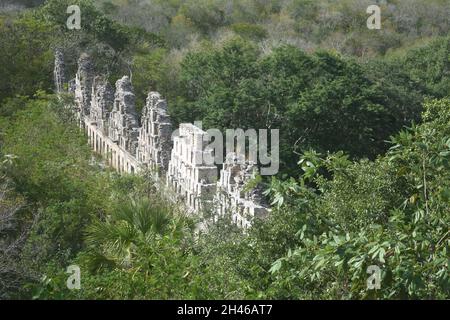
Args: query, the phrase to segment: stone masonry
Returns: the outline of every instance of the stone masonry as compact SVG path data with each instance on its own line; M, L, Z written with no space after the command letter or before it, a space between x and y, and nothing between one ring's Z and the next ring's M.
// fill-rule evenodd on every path
M155 172L166 172L169 165L170 155L170 151L172 147L171 139L172 129L172 125L167 110L167 104L157 92L150 92L147 98L147 101L142 113L141 123L142 124L139 130L139 139L137 154L137 158L140 163L144 164Z
M110 117L111 112L114 101L114 92L111 86L103 77L97 76L94 80L92 88L92 96L90 112L89 117L93 124L95 124L100 131L104 134L108 135L108 129Z
M82 54L78 62L78 69L75 80L75 90L74 94L75 98L75 111L76 115L81 127L83 127L84 123L84 117L89 115L93 81L94 75L93 65L89 56L85 54Z
M138 115L135 108L135 96L133 92L131 83L128 77L126 76L116 82L116 90L113 108L111 112L109 124L109 131L108 133L109 137L121 147L131 153L135 158L138 144L139 124Z
M220 172L220 178L214 201L217 212L217 216L221 216L230 214L234 223L243 228L248 228L251 224L253 217L264 217L268 212L267 207L261 195L261 191L256 188L252 188L248 190L248 183L257 177L258 171L257 166L253 163L243 159L239 159L235 152L228 154L222 170Z
M55 87L56 93L61 93L64 91L65 77L65 67L64 56L62 52L58 49L55 53L55 58L54 77Z
M167 183L185 202L192 211L211 210L216 189L218 170L216 166L205 164L204 156L212 151L205 148L207 144L207 133L190 123L185 123L180 125L178 133L173 139L173 145L167 178Z
M255 217L263 217L271 210L264 204L260 190L253 188L248 191L247 184L257 175L257 168L255 164L243 161L237 162L235 154L229 154L221 171L216 166L206 163L205 156L212 157L213 150L208 150L209 138L206 132L190 123L183 123L172 135L172 124L167 111L167 103L158 92L150 92L140 118L136 111L135 97L130 79L125 76L117 81L114 89L103 76L95 76L92 62L87 54L83 54L79 60L78 70L75 79L69 82L69 92L75 97L73 110L80 124L87 134L89 144L95 152L101 155L110 166L119 172L133 174L149 168L155 178L160 178L173 191L177 198L183 201L190 212L195 213L209 211L215 219L228 214L238 226L245 228L251 225L251 220ZM61 52L56 52L54 76L57 94L64 92L64 58Z

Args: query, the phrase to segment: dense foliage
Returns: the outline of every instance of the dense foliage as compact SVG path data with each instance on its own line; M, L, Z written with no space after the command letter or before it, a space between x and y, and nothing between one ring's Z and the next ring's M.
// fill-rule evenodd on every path
M281 296L302 296L309 291L312 297L359 298L373 297L388 298L448 298L449 290L448 256L450 204L449 199L449 170L450 142L449 138L450 100L428 101L424 116L427 120L423 125L404 131L392 139L392 146L388 153L374 162L363 161L353 164L339 154L322 158L305 156L310 162L304 162L306 177L315 181L317 185L314 195L319 194L312 207L290 203L292 195L280 207L302 216L298 224L299 234L298 241L287 255L274 263L271 270L276 276L273 289ZM366 270L369 265L378 265L382 270L382 289L371 293L366 290ZM333 174L333 180L328 180L318 173L322 167ZM302 190L301 185L297 185L298 190Z
M284 128L281 133L282 160L287 168L292 168L296 161L292 149L297 152L305 151L312 147L322 152L343 150L353 157L374 157L386 149L385 140L404 126L419 119L421 102L426 90L411 89L409 82L415 82L405 73L399 74L407 81L400 85L397 79L387 79L381 83L354 61L332 53L320 51L309 55L292 46L284 46L277 48L270 54L261 56L256 47L251 43L239 38L228 41L220 48L207 48L187 55L181 66L182 87L185 91L184 98L172 107L172 115L179 121L202 119L206 128Z
M448 16L450 9L448 1L436 0L412 0L404 1L398 0L378 1L382 14L382 30L374 33L366 28L367 17L366 10L369 5L373 5L374 1L364 0L343 0L339 1L327 0L231 0L227 1L213 0L103 0L96 3L112 18L122 23L142 27L151 32L164 35L171 47L180 48L186 47L202 39L216 40L225 37L231 32L260 41L263 46L268 47L289 44L308 50L320 48L330 49L364 58L380 55L420 42L430 37L447 35L449 31Z
M230 299L246 298L289 299L448 299L450 295L449 261L450 189L450 45L447 1L432 0L424 8L423 1L389 1L383 8L383 29L377 33L365 29L365 1L291 0L287 1L145 0L98 1L82 0L49 0L35 9L0 13L0 247L0 298L45 299ZM107 74L112 82L123 74L130 74L137 97L137 107L142 109L148 89L158 90L168 98L171 117L175 123L202 120L205 128L281 128L281 173L270 180L258 180L273 208L269 218L257 220L247 232L237 229L226 217L202 231L197 228L200 217L187 216L182 207L166 199L160 185L147 176L121 176L104 167L101 159L91 153L67 106L72 98L52 96L53 51L58 47L66 53L67 76L74 75L79 52L88 51L95 59L97 71ZM65 29L67 4L80 4L83 14L83 29L75 31ZM66 289L67 267L75 264L81 267L81 290ZM381 271L381 289L367 290L368 266L378 266ZM40 1L21 1L28 7L40 5Z

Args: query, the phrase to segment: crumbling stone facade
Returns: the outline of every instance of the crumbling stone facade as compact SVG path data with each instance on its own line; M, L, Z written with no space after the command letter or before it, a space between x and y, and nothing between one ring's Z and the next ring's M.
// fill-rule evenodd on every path
M230 154L220 173L217 166L205 160L213 159L213 150L207 148L210 139L207 133L193 124L188 123L180 124L179 129L172 133L172 125L167 110L167 104L158 92L149 92L140 120L136 111L135 97L130 79L126 76L116 82L114 90L105 77L94 75L93 65L88 55L84 54L80 57L76 78L69 82L68 90L74 97L74 111L81 126L86 132L89 144L96 153L100 154L111 167L122 173L137 173L148 168L157 178L161 178L191 212L210 211L215 218L229 214L235 223L244 228L249 226L253 217L266 215L269 211L261 196L261 192L254 188L247 190L248 183L258 174L255 164L243 161L236 161L236 155ZM58 94L64 90L64 60L62 54L56 52L55 61L55 82Z
M205 159L205 155L211 155L212 151L207 149L208 141L207 133L194 125L189 123L180 124L178 134L173 137L173 145L167 178L167 184L173 188L178 195L184 200L186 204L192 211L211 210L216 189L218 170L216 166L206 164Z
M169 166L170 154L172 146L171 140L172 130L172 125L167 110L167 104L158 92L150 92L147 98L147 101L142 113L141 123L142 123L141 127L139 130L139 139L137 154L137 160L155 172L166 172Z
M61 50L57 49L55 53L55 57L54 74L55 89L56 93L62 93L64 90L64 85L66 81L65 78L65 67L64 56Z
M251 221L256 217L260 218L266 216L268 212L267 206L261 194L261 190L249 186L258 176L258 168L255 164L244 159L239 159L236 153L230 153L227 157L220 174L220 178L214 201L217 212L217 216L231 215L232 221L242 228L247 228L251 225Z
M111 112L114 101L114 92L111 86L103 77L97 76L94 80L92 88L92 95L91 106L89 116L90 119L104 135L108 135L108 129L110 117Z
M136 156L138 142L139 128L138 115L135 108L135 97L130 80L127 76L126 76L116 82L116 90L114 104L110 118L110 123L108 135L114 141L125 150L131 153L132 156Z
M81 126L85 125L84 124L84 117L88 116L90 111L90 104L91 100L92 88L94 77L94 70L92 62L90 57L86 54L82 54L78 62L78 69L75 80L75 89L74 93L75 99L75 111Z

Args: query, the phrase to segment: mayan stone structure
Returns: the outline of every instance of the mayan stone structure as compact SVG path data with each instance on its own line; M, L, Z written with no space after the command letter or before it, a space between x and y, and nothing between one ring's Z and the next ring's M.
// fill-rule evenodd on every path
M88 138L88 142L94 151L102 156L106 163L119 172L133 174L149 169L153 177L161 180L192 213L211 212L214 218L229 214L236 224L244 228L248 227L254 217L263 217L270 211L264 204L260 191L254 188L247 190L247 184L257 175L257 168L254 164L243 161L236 161L236 155L230 154L221 170L215 165L209 162L213 159L214 151L207 148L211 140L206 132L193 124L183 123L174 133L167 109L167 103L158 92L150 92L141 115L136 112L135 97L130 79L125 76L117 81L114 89L104 76L96 76L89 55L83 54L78 61L78 70L74 80L69 81L68 90L74 97L73 111ZM61 94L64 90L64 56L58 51L55 56L55 68L54 72L56 91Z
M139 141L137 153L137 160L155 172L166 172L168 168L170 158L170 154L172 146L171 138L172 132L172 125L167 110L167 104L165 100L161 98L160 94L156 92L150 92L147 98L147 101L142 113L141 123L142 123L141 127L139 130Z
M255 179L258 174L258 169L255 164L239 157L235 152L228 154L222 170L220 172L220 178L216 194L214 201L217 212L217 216L222 216L230 214L234 223L243 228L248 228L251 224L252 219L256 217L260 218L265 216L268 212L267 207L263 199L259 190L254 188L247 189L249 183Z
M64 90L64 85L66 81L65 78L65 66L64 57L63 53L59 50L56 50L55 55L54 77L55 87L56 93L62 93Z
M98 76L94 78L91 97L92 97L89 117L93 125L96 125L99 130L104 134L108 134L109 119L112 108L114 101L114 93L113 89L109 83L101 76Z
M89 115L91 98L92 88L94 77L94 70L93 65L90 58L87 54L83 54L79 59L78 64L78 69L75 80L75 111L78 117L80 123L80 127L84 125L84 117Z
M125 150L127 150L131 155L136 156L139 132L139 124L138 115L135 108L135 97L130 80L127 76L126 76L116 82L116 90L114 104L110 118L109 137Z
M216 189L218 170L216 166L206 164L205 157L212 154L212 150L205 149L208 144L208 138L207 133L194 125L189 123L181 124L177 135L173 139L173 147L167 175L167 184L173 188L185 202L188 207L193 211L208 210L212 209L213 200Z

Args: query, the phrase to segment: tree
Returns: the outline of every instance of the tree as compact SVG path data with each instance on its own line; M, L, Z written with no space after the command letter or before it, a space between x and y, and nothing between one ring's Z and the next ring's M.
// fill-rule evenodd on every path
M0 298L4 299L19 298L23 292L23 287L26 282L36 280L36 274L26 265L21 262L22 252L30 232L37 218L36 214L31 213L31 217L27 220L24 199L14 194L10 187L10 183L2 173L0 173L0 270ZM9 165L12 157L5 157L0 166L1 171L6 170L5 166Z
M450 80L448 76L450 68L450 37L445 37L447 38L438 39L423 47L409 51L404 58L400 58L399 61L404 65L404 69L410 74L410 78L426 87L426 94L439 98L445 97L448 93L448 89L450 85Z
M95 255L97 260L101 255L101 260L117 265L120 268L128 268L135 267L135 259L144 257L136 257L137 252L141 247L152 246L158 242L158 238L170 235L173 238L180 239L188 225L182 216L174 214L174 209L162 200L155 197L152 200L147 198L131 199L124 203L120 203L106 219L106 221L96 220L88 229L88 234L86 240L88 245Z
M2 40L0 44L0 63L2 66L2 81L0 84L0 108L2 108L3 101L7 98L11 98L18 95L27 96L31 96L38 90L52 90L53 86L52 80L53 60L53 55L50 45L54 31L53 27L48 22L39 21L27 15L22 18L17 20L11 20L7 18L0 18L0 36Z
M282 128L280 146L282 163L287 173L291 169L294 173L297 153L313 148L321 152L336 152L340 150L347 152L354 158L368 157L372 159L387 149L386 139L412 121L419 119L422 95L420 91L410 97L409 92L414 92L408 75L399 70L395 77L387 78L383 86L376 77L382 72L368 72L355 61L328 52L320 51L309 55L291 46L283 46L274 50L271 54L262 57L252 42L236 38L219 47L206 46L197 52L188 54L182 63L181 76L185 89L181 103L172 107L171 113L177 121L191 121L202 119L206 128L241 128L245 129ZM187 119L178 119L179 115L186 115Z
M332 155L325 158L305 156L306 161L301 161L304 166L305 175L297 188L300 189L314 181L318 195L312 203L313 209L307 211L290 200L280 204L281 211L301 211L304 220L297 225L300 243L272 265L271 272L276 276L268 291L277 297L292 298L307 297L360 299L365 298L413 298L442 299L449 295L447 249L450 242L448 230L449 212L448 184L450 171L449 160L450 153L448 99L438 101L428 101L425 105L424 124L403 132L392 139L393 146L387 154L373 162L361 161L352 164L338 155ZM366 288L366 268L371 265L378 265L382 271L382 285L380 290L371 291ZM320 173L321 168L332 173L332 178L328 179ZM289 199L299 195L281 194Z

